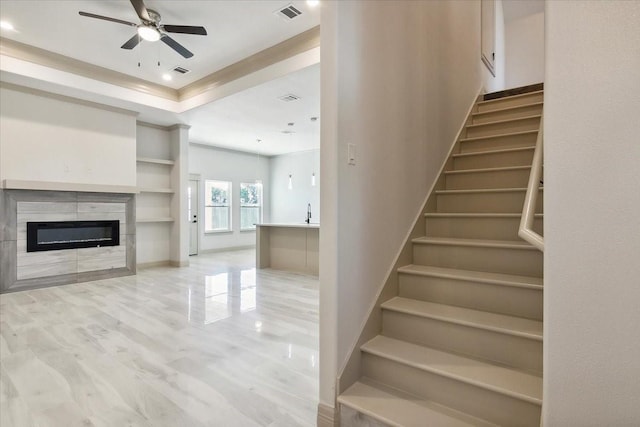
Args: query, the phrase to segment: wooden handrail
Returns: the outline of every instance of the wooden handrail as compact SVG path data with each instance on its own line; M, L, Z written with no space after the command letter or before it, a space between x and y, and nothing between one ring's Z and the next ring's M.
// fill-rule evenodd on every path
M540 121L540 125L537 137L532 166L527 188L518 235L523 239L531 244L541 251L544 252L544 238L533 230L533 224L535 217L535 209L539 192L540 180L542 175L543 159L543 114Z

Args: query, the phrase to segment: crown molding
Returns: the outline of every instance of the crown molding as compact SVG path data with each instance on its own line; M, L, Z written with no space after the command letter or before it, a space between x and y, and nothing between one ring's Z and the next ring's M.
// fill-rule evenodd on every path
M149 95L163 98L171 101L178 102L212 91L226 84L311 50L320 46L320 25L313 28L210 74L177 90L122 73L88 63L12 40L0 36L0 55L5 56L114 85Z
M168 87L149 82L145 80L88 63L12 40L0 37L0 55L6 56L78 75L133 90L138 92L163 98L174 101L178 101L178 91Z
M265 68L320 46L320 25L306 31L237 62L210 74L192 83L185 86L178 90L178 100L181 101L201 94Z

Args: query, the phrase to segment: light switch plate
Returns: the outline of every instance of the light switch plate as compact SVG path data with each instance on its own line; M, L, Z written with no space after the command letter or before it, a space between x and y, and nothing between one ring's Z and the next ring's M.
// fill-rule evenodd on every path
M355 144L348 144L348 164L351 165L355 165L356 163L356 149Z

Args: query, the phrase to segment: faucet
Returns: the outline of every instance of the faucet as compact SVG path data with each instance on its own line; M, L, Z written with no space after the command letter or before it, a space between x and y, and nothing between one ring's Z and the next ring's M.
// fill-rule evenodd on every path
M307 217L305 221L308 224L310 224L311 214L311 207L310 203L308 203L307 212Z

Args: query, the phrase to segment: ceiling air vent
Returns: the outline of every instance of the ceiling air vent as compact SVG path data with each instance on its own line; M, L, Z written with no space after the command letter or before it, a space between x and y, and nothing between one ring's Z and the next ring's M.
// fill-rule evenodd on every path
M174 71L181 74L186 74L190 72L191 71L187 69L179 66L177 66L172 70Z
M288 94L281 96L277 99L279 99L283 101L288 102L299 100L300 98L299 96L292 94Z
M293 19L301 15L303 13L302 12L291 4L290 4L283 8L282 8L275 12L276 14L284 19L289 20Z

